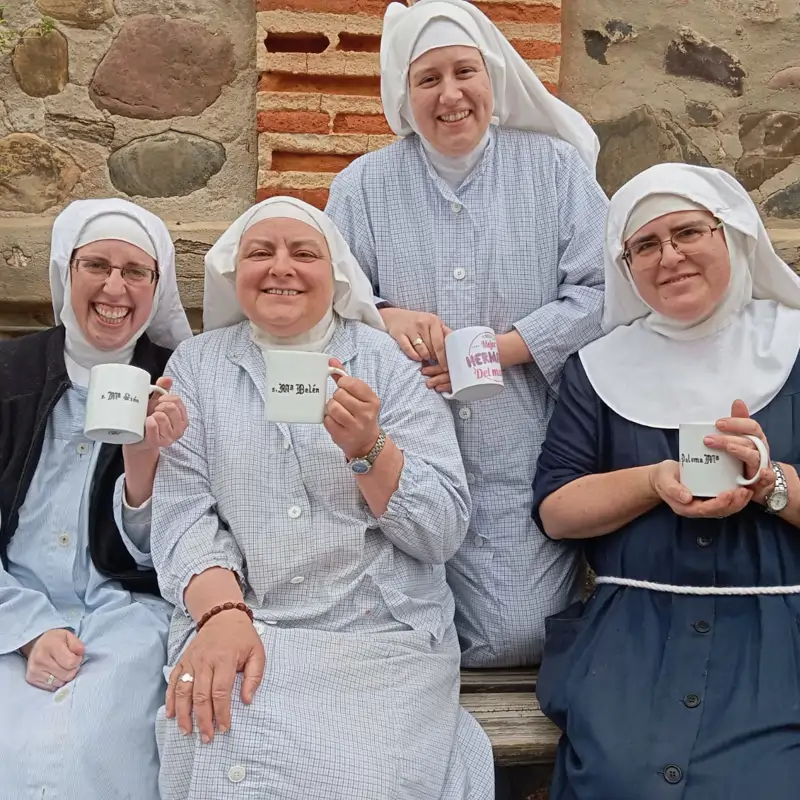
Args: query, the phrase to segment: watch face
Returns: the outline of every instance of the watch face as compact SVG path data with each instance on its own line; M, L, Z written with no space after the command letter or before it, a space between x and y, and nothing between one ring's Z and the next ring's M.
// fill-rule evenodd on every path
M767 500L767 504L770 510L774 512L782 511L788 505L788 493L784 491L774 491L771 496Z
M350 462L350 467L353 473L358 475L362 475L367 473L371 470L371 465L364 459L355 459Z

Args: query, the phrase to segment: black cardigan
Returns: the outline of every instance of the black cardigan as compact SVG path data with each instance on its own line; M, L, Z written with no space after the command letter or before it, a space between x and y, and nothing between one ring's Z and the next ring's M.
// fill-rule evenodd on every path
M59 399L70 385L64 358L65 329L60 326L0 344L0 557L7 568L7 547L17 529L20 509L24 502L40 457L48 419ZM113 510L114 483L124 470L121 446L102 444L92 479L89 515L89 550L94 565L103 574L120 581L123 587L131 591L159 594L155 570L141 570L126 549L116 525ZM172 351L155 345L144 334L137 343L131 363L147 371L154 380L162 375Z

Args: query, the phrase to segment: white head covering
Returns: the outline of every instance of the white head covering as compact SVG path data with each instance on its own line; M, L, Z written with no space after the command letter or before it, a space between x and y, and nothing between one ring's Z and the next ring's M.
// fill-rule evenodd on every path
M492 22L472 4L461 0L421 0L410 7L394 2L388 6L384 18L380 55L381 71L381 93L384 111L390 126L396 135L405 136L417 131L410 109L408 85L409 68L412 61L430 49L456 44L476 46L483 56L491 82L494 98L494 121L504 127L541 132L558 137L573 145L589 168L594 172L600 143L588 122L576 111L550 94L532 70ZM453 23L455 27L439 25L442 19Z
M329 341L335 326L335 312L340 317L357 320L380 330L386 330L376 306L369 281L355 259L341 234L334 224L323 212L300 200L288 197L273 197L253 206L231 225L208 252L205 258L204 311L204 330L210 330L232 325L246 319L237 299L235 279L238 251L244 233L258 222L273 218L287 218L299 220L313 227L325 236L331 256L334 281L334 291L331 309L309 332L288 339L275 337L252 325L252 339L262 350L287 349L322 351Z
M602 325L607 335L580 350L580 358L595 390L607 405L626 419L651 427L676 429L682 422L712 422L729 414L733 400L743 399L752 414L763 408L779 393L796 361L800 343L800 279L776 254L754 204L742 186L726 172L715 169L673 163L654 166L629 181L613 196L608 211L605 245L605 302ZM721 301L708 317L688 324L659 315L642 300L633 283L623 258L624 242L644 224L663 214L686 209L687 202L710 212L723 223L731 265L731 281Z
M176 276L174 247L167 228L161 219L137 205L121 199L74 201L61 212L54 222L52 230L49 275L55 322L66 326L65 353L71 379L83 384L91 367L104 363L130 363L137 340L146 332L154 343L173 350L180 341L191 337L192 333L179 296ZM71 279L70 264L73 252L79 247L103 239L116 239L134 244L156 260L159 273L151 312L146 322L121 349L112 351L100 350L87 341L73 312L70 293Z

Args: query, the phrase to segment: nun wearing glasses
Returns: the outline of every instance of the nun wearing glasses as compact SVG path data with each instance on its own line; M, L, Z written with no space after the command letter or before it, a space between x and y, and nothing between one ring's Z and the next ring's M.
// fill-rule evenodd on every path
M563 730L550 797L554 800L667 800L745 800L795 797L800 776L800 451L800 365L800 280L776 254L748 193L728 173L708 168L666 163L645 171L620 189L611 200L605 245L606 297L603 323L607 335L582 349L565 367L560 396L540 457L535 486L535 512L545 532L555 539L580 540L599 584L590 599L548 620L546 648L537 691L543 709ZM680 479L678 427L683 423L709 423L704 446L737 459L750 486L733 488L710 498L696 497ZM752 436L771 457L763 471L758 447Z
M474 503L469 532L461 549L448 564L448 579L456 599L456 621L466 667L494 667L537 664L541 658L545 617L571 604L581 586L576 548L544 538L531 518L532 479L566 357L598 336L602 299L602 231L607 201L594 176L599 142L582 116L551 95L496 27L473 4L459 0L421 0L410 7L392 2L386 11L381 46L381 89L384 112L400 141L358 159L334 179L327 208L371 282L386 329L418 368L417 378L432 391L450 391L443 337L452 329L484 324L496 331L505 391L479 403L450 403Z
M167 699L157 727L162 761L161 800L193 800L267 796L272 800L492 800L493 764L490 743L476 721L459 707L459 651L444 563L462 543L469 520L469 494L451 417L444 400L415 380L416 369L384 331L369 285L335 226L322 212L296 199L273 198L253 207L232 224L207 255L203 334L180 346L167 367L192 421L187 433L163 454L157 477L153 515L153 553L164 595L178 608L171 625ZM330 380L323 424L268 422L264 415L269 351L325 353L346 375Z
M173 348L192 334L178 296L173 245L162 220L129 202L114 199L77 201L68 206L54 221L50 257L50 281L56 327L0 344L0 684L0 797L75 800L153 800L157 795L158 762L154 720L164 692L163 668L171 607L160 596L150 554L150 499L160 450L181 436L187 425L185 409L177 396L166 394L150 401L144 441L134 445L100 445L83 436L89 370L99 364L132 364L145 370L166 390L171 382L160 377Z

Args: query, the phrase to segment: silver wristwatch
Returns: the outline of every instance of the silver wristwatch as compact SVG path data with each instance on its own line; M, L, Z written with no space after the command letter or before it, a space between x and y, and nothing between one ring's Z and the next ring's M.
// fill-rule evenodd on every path
M777 463L773 462L771 465L776 477L776 481L774 489L766 499L766 512L776 514L784 510L788 504L789 499L788 492L788 486L782 467Z
M381 429L377 440L375 444L366 456L348 460L348 466L355 475L364 475L369 472L378 456L383 449L386 441L386 433Z

